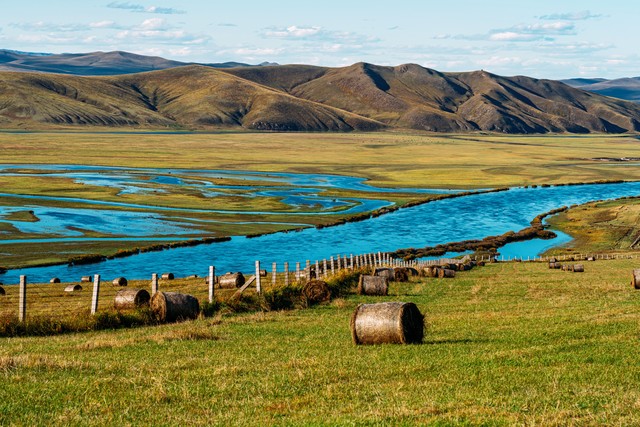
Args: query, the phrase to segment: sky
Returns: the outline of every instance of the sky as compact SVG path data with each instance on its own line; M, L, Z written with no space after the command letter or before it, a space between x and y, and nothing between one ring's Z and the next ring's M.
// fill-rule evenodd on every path
M539 78L605 77L612 78L640 76L640 57L635 30L640 18L640 2L625 0L553 0L455 0L384 0L323 0L319 1L259 0L226 1L212 0L102 0L18 1L0 0L0 48L31 52L64 53L123 50L139 54L160 56L181 61L210 63L232 61L249 63L276 62L282 64L299 63L337 67L363 61L383 65L414 63L441 71L469 71L482 69L505 76L524 75Z

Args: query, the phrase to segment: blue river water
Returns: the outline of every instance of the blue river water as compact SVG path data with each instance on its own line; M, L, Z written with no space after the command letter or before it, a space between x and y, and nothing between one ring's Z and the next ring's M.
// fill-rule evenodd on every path
M321 229L312 228L294 232L272 234L255 238L235 237L231 241L141 254L91 265L77 266L57 266L12 270L0 276L0 280L6 284L18 282L19 275L27 275L29 282L43 282L57 276L64 281L77 281L82 275L100 274L106 279L122 276L132 279L151 277L152 273L173 272L176 276L205 275L209 265L215 265L218 272L235 271L252 272L257 259L270 268L271 262L277 262L280 269L285 261L292 267L299 261L303 266L306 260L327 259L331 256L393 251L402 248L431 246L441 243L480 238L525 228L536 215L556 208L598 200L640 195L640 182L628 182L619 184L584 185L541 188L518 188L503 192L489 193L442 200L398 211L369 220ZM568 236L562 235L555 241L536 241L515 244L504 248L513 256L525 257L538 255L544 246L567 242Z

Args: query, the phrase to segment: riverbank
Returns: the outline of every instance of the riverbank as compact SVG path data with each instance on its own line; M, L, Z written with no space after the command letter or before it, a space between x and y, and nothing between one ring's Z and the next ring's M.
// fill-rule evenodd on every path
M549 220L549 224L554 228L562 231L572 236L573 240L562 247L551 250L549 254L598 252L603 253L615 252L620 253L637 251L640 240L640 224L638 220L640 216L640 197L625 197L606 201L595 201L577 206Z
M81 276L99 273L106 277L145 278L155 272L170 271L183 277L194 274L205 275L209 265L215 265L219 271L235 271L252 272L256 259L268 266L275 262L281 268L286 261L292 267L298 262L302 265L309 261L328 259L332 256L396 251L399 247L412 248L432 247L450 242L459 242L467 240L481 240L489 236L506 235L507 239L524 236L515 232L531 226L531 219L544 212L568 205L581 204L589 201L640 194L640 181L614 184L525 188L518 188L497 192L489 192L463 197L448 197L433 203L426 203L406 209L401 209L363 221L349 222L331 228L307 228L296 232L269 234L253 238L233 237L228 241L213 244L142 253L124 258L113 259L97 264L35 268L11 270L1 277L5 283L14 283L21 274L27 275L35 282L48 281L52 276L71 281ZM518 257L537 256L538 252L528 253L524 247Z

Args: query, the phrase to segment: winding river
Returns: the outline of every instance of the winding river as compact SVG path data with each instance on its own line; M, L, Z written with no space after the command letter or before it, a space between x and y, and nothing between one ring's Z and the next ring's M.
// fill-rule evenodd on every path
M286 260L292 267L297 262L327 258L331 256L391 251L401 248L431 246L441 243L470 239L477 239L527 227L535 215L566 205L580 204L590 201L640 195L640 181L627 183L551 187L543 188L518 188L507 191L447 199L401 210L369 220L321 229L306 229L298 232L278 233L255 238L236 237L226 242L147 253L97 264L80 266L57 266L12 270L0 276L0 280L6 284L17 282L19 275L26 274L30 282L43 282L57 276L64 281L76 281L83 275L100 274L106 279L122 276L132 279L150 277L152 273L173 272L176 276L205 275L209 265L215 265L218 272L235 271L252 272L255 260L259 260L270 269L271 262L277 262L280 269ZM557 240L513 244L502 251L519 251L510 255L534 256L550 245L566 242L569 238L561 234Z

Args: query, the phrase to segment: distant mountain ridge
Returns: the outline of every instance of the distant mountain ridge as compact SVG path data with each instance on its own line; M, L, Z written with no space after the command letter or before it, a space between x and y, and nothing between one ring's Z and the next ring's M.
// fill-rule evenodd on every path
M573 87L607 96L623 99L635 102L640 102L640 77L633 77L629 78L622 78L610 80L600 78L590 79L579 78L562 80L562 82Z
M0 70L5 71L54 73L75 75L94 76L129 74L174 68L194 64L161 58L162 57L140 55L122 51L56 54L23 52L14 50L0 49ZM198 64L216 68L226 68L250 66L251 65L237 62ZM263 63L258 65L274 65L269 63Z
M54 70L61 67L61 55L26 55L0 50L0 67L19 68L22 72L0 71L0 128L37 128L91 126L192 129L247 129L289 131L361 131L388 128L412 129L439 132L483 131L524 134L557 132L584 133L596 132L617 133L640 131L640 104L595 94L552 80L536 79L524 76L504 77L481 71L458 73L446 73L413 64L405 64L393 67L362 63L336 68L301 65L241 66L226 68L198 65L188 65L175 61L120 52L84 54L68 54L63 61L66 74L35 72L36 68ZM147 72L124 73L138 68L155 69ZM104 74L96 76L69 75L73 73ZM605 82L582 81L577 83L591 85Z

